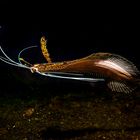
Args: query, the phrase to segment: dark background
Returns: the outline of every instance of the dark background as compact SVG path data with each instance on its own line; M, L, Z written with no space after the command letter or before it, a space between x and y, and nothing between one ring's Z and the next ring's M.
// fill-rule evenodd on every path
M54 31L50 31L50 30L47 26L47 22L40 24L35 23L23 24L23 23L7 25L8 24L1 25L0 34L0 41L3 48L7 53L11 57L16 60L18 54L23 48L34 45L36 45L39 47L37 49L29 50L24 53L24 55L27 55L26 58L28 60L32 63L38 63L45 62L40 51L40 40L41 36L46 36L48 43L48 49L51 56L54 62L57 61L68 60L83 57L92 53L103 52L108 52L115 53L121 55L134 62L139 67L139 41L137 33L137 25L130 23L123 22L121 23L107 22L103 22L99 21L101 22L94 23L92 28L90 25L87 29L84 28L79 30L71 29L71 27L63 27L63 30L58 29ZM27 54L30 50L30 54L28 56Z
M132 61L139 67L139 31L140 33L139 27L140 23L139 21L138 8L128 3L128 5L121 3L118 7L110 3L101 3L97 4L81 2L77 3L68 2L70 3L59 2L53 3L41 2L35 1L30 3L18 1L14 3L15 2L9 1L5 1L1 3L0 16L0 26L2 27L0 30L0 42L9 55L16 58L19 51L28 46L35 45L39 45L40 36L45 35L48 40L48 49L53 60L58 61L79 58L88 55L92 53L101 52L109 52L118 54L123 56L127 58ZM33 63L39 62L41 59L41 55L38 60L34 60L38 57L31 54L25 58L31 60L31 56L34 57Z

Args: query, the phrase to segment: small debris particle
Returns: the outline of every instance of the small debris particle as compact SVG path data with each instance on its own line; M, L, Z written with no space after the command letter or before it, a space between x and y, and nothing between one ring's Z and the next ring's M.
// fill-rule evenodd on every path
M23 114L23 117L29 117L34 113L35 109L34 108L30 108L26 110L25 110Z

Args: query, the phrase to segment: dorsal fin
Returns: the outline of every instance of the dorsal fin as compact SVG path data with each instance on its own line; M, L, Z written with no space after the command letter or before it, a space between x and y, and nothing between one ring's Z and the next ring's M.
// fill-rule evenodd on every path
M123 57L119 55L107 53L95 53L97 54L93 54L85 58L86 59L96 59L104 61L109 62L118 66L123 69L131 75L133 76L137 76L140 75L140 73L136 66L130 61Z
M136 66L130 61L125 58L118 55L114 55L112 54L107 60L114 63L118 65L130 74L134 76L138 76L140 73Z

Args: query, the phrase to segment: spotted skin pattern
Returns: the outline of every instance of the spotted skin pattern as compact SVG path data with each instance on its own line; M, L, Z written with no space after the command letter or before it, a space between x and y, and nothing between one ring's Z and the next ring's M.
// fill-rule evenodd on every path
M52 63L49 53L47 49L47 41L44 36L42 37L41 37L40 41L42 53L45 58L46 59L48 63Z

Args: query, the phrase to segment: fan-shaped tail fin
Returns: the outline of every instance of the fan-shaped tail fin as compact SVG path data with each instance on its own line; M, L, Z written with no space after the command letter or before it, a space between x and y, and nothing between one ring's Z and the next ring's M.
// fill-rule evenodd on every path
M108 88L112 90L110 91L116 92L129 93L131 93L136 90L137 86L138 85L132 85L125 83L117 81L112 81L108 82L107 86L110 87Z

